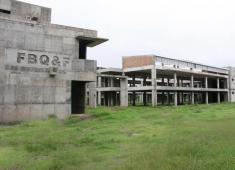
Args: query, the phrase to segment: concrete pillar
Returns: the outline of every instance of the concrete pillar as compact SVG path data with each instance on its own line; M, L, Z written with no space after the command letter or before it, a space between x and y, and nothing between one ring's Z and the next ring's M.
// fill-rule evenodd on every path
M110 87L114 87L114 78L110 78Z
M176 90L174 93L174 105L177 106L178 104L178 95Z
M167 86L169 86L169 81L170 81L168 77L167 79Z
M132 102L134 103L132 103L134 107L136 104L136 93L137 92L133 91L132 96L133 101ZM133 87L135 87L135 82L136 84L135 80L135 77L133 77L132 80Z
M98 91L97 96L97 101L98 103L96 104L101 105L101 91ZM98 77L98 86L97 84L98 88L101 88L102 84L101 86L101 77Z
M120 106L124 107L128 106L128 87L127 89L128 83L128 79L126 78L121 78L120 81L120 90L121 88L120 95Z
M218 103L222 102L220 100L220 92L217 92L217 97Z
M208 77L205 77L205 88L208 88Z
M191 104L195 104L195 98L194 100L195 94L193 91L191 94Z
M184 104L184 96L182 91L180 94L180 104Z
M153 87L152 94L152 105L153 107L157 105L157 90L156 86L157 86L156 80L157 78L155 65L153 65L153 67L151 71L152 86Z
M147 98L146 94L146 90L143 94L143 103L145 107L147 104L147 100L146 96ZM144 76L143 82L143 86L146 86L146 78Z
M97 105L99 105L100 107L101 103L101 91L98 91L97 94Z
M97 104L96 103L97 96L96 98L97 93L96 88L96 82L90 82L89 85L89 106L92 108L96 108Z
M164 82L164 78L162 78L162 86L165 86Z
M177 73L174 73L174 87L177 87Z
M205 103L208 104L209 104L208 96L208 92L206 92L205 95Z
M220 87L220 80L221 79L217 78L217 89L221 88Z
M191 88L194 88L194 75L192 73L191 78Z

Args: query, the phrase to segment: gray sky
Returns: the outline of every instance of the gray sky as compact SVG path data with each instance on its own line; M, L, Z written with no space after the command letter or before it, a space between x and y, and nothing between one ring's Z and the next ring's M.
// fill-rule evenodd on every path
M97 60L99 66L114 67L121 67L122 61L122 56L148 54L154 54L169 57L189 60L197 62L221 67L230 65L235 66L235 55L234 51L235 41L235 4L234 0L39 0L23 0L23 1L52 8L52 22L58 24L66 25L97 30L100 37L110 38L109 42L97 47L88 50L88 58Z

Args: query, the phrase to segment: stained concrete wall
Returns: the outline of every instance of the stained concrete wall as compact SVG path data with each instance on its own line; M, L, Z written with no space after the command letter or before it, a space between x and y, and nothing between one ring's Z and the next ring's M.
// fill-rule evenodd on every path
M12 0L0 0L0 9L5 10L5 12L10 12L8 13L0 12L0 17L3 18L14 20L25 21L30 22L34 21L35 22L46 23L50 23L51 21L51 9L49 8L39 6L21 2L20 1Z
M88 82L96 81L96 61L84 60L79 60L79 42L76 37L78 36L97 37L96 31L57 25L49 24L50 20L50 10L46 8L36 6L15 1L6 1L0 0L0 7L8 8L10 3L12 12L7 19L0 16L0 103L0 122L8 122L46 118L50 115L55 115L59 118L63 118L71 114L71 80L77 81ZM40 16L43 23L33 23L23 22L24 16L29 14L32 11L35 15ZM58 68L56 75L50 75L50 70L54 67Z

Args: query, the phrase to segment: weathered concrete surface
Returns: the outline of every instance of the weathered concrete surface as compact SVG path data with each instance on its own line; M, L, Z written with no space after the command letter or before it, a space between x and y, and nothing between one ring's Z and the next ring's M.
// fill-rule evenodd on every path
M71 81L85 82L96 82L96 69L97 65L96 61L83 59L79 59L80 41L77 36L84 36L93 39L97 38L97 31L83 29L51 24L51 9L21 2L13 0L0 0L0 9L4 10L0 14L0 101L0 122L7 122L46 118L50 115L55 115L59 118L63 118L71 114Z

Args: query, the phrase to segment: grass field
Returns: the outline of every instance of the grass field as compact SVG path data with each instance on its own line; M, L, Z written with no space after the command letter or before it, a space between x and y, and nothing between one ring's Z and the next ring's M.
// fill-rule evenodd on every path
M150 108L152 107L106 108L100 107L96 110L90 109L86 111L91 114L93 118L85 121L81 121L76 117L70 118L64 121L59 121L52 118L50 120L29 122L13 126L0 126L0 170L55 170L59 169L68 170L171 170L235 170L235 104L222 104L220 105L202 105L194 106L168 107Z

